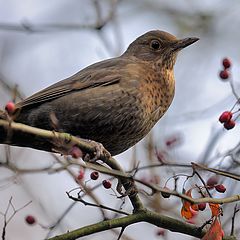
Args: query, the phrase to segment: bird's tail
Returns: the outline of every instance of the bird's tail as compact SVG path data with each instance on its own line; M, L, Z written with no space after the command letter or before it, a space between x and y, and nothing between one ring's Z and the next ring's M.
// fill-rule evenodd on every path
M0 144L4 143L4 138L5 140L6 134L5 128L1 123L0 125ZM0 121L5 120L7 120L7 116L6 112L0 109Z
M39 138L33 131L32 133L25 130L24 126L25 127L27 123L22 124L21 122L15 122L15 116L10 116L5 112L7 111L0 110L0 145L3 144L8 144L6 145L25 147L37 149L46 151L50 152L54 152L53 151L52 149L56 146L52 143L52 139L47 139L43 137L39 136ZM18 124L20 123L22 125L15 126L15 128L13 127L13 123Z
M3 126L0 126L0 143L1 145L4 141L5 134L5 130ZM2 110L0 108L0 120L6 120L6 113Z

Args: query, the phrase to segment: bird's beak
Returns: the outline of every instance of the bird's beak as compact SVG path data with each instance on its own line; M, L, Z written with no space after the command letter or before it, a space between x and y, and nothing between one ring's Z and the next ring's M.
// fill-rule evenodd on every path
M194 43L200 39L195 37L189 37L191 38L186 38L175 41L172 46L172 50L174 51L178 51Z

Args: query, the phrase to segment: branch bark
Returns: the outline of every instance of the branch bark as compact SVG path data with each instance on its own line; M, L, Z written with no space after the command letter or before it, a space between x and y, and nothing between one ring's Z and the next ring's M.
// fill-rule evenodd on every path
M132 224L143 222L147 222L156 226L164 228L169 230L175 232L183 233L195 237L200 238L204 236L205 232L200 228L166 216L160 215L156 213L146 210L144 210L125 217L114 219L104 221L84 227L66 233L61 235L50 238L47 240L75 240L81 237L111 229L116 228L122 227L124 228ZM236 238L232 236L224 237L223 240L236 240Z

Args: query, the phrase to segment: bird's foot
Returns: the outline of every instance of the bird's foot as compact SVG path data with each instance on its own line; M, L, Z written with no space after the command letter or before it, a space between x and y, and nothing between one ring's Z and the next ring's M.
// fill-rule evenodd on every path
M95 150L92 154L86 153L83 159L83 160L87 162L95 162L100 159L100 160L104 161L104 159L112 157L111 156L111 154L106 150L102 144L92 140L87 140L89 144L90 143L95 149Z
M138 191L133 181L129 179L129 180L124 181L124 184L119 178L118 180L117 189L116 187L117 192L121 195L120 198L128 196L132 196L137 194L138 192ZM123 187L125 190L125 192L123 192Z

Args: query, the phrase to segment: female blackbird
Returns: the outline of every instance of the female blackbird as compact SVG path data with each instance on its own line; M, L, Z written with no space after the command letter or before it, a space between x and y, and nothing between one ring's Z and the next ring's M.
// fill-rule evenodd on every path
M199 38L187 38L179 40L174 36L166 32L155 30L146 33L136 39L120 57L110 59L96 63L80 71L74 75L55 84L39 92L16 104L16 110L13 118L15 121L39 128L51 130L57 127L58 131L66 132L79 137L96 141L102 143L105 148L113 155L119 154L132 146L142 139L153 127L167 110L173 99L175 86L173 68L176 60L177 54L180 50L197 41ZM43 150L52 151L46 142L37 138L31 139L25 137L24 133L12 134L10 144L13 145L31 147ZM4 143L7 133L3 128L0 128L0 143Z

